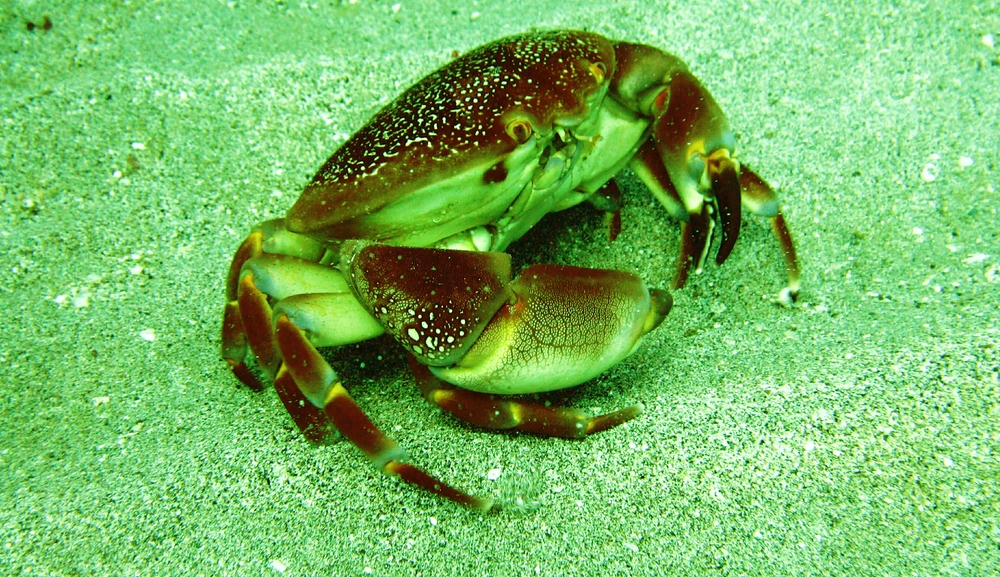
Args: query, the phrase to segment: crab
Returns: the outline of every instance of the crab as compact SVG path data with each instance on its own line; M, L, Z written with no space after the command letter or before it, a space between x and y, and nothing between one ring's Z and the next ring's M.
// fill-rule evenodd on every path
M799 271L794 247L773 189L734 156L736 138L718 104L680 59L651 46L615 41L588 32L563 30L518 34L480 46L422 79L379 112L326 161L284 218L258 224L237 249L228 273L221 354L241 381L256 391L263 387L259 373L271 380L290 415L306 437L319 442L338 432L362 450L380 471L477 510L498 507L497 501L456 489L409 462L403 450L364 414L319 349L355 343L388 333L404 347L424 397L448 413L478 426L570 438L586 437L636 418L640 404L597 416L519 396L581 385L627 357L666 317L673 303L668 291L648 287L632 272L537 264L513 276L510 257L502 251L546 215L587 201L606 213L612 241L620 227L618 188L613 178L628 165L682 227L681 250L671 288L679 289L707 258L717 225L722 233L715 261L722 265L733 249L740 231L742 207L769 220L784 254L788 296L799 292ZM257 359L258 372L246 365L248 353Z

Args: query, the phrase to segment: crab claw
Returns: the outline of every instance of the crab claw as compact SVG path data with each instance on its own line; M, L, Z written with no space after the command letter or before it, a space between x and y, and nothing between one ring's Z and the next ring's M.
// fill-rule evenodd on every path
M652 103L655 119L653 127L653 140L674 188L689 215L701 212L704 202L714 203L718 211L715 216L722 228L722 240L716 259L719 264L723 263L731 252L739 233L741 216L740 203L739 165L731 156L735 146L735 137L721 109L708 92L695 77L685 70L675 70L669 81L669 88L662 91Z
M643 336L658 326L669 312L673 302L668 292L647 289L638 277L627 272L554 265L536 265L528 268L508 286L513 296L493 317L469 352L452 367L431 367L431 371L442 379L468 390L504 394L550 391L574 386L593 378L632 353Z
M552 265L538 265L527 268L517 280L511 280L509 255L489 251L481 253L389 246L351 240L342 249L342 266L358 299L396 339L437 377L467 390L495 394L519 394L549 391L575 386L594 377L634 352L640 338L658 326L668 313L673 302L668 292L648 289L638 277L627 272Z
M734 247L740 232L741 220L741 188L737 163L731 159L727 149L722 148L711 153L707 159L707 169L711 185L711 189L716 201L718 209L718 217L721 227L721 241L716 258L716 263L720 265L724 263Z
M677 288L684 286L692 266L699 272L707 257L716 223L721 227L721 240L715 260L720 265L729 257L738 239L744 205L751 213L770 219L775 236L781 245L788 275L788 285L782 293L794 298L799 289L799 268L791 236L780 212L775 193L768 184L734 158L735 136L721 108L711 95L679 59L649 46L620 42L615 44L618 64L610 89L626 107L638 114L652 119L651 138L638 148L630 166L672 215L683 222L681 253L673 286Z

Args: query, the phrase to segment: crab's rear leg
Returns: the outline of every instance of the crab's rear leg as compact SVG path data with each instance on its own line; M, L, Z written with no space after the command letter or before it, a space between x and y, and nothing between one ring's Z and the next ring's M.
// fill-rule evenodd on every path
M358 304L351 295L340 272L331 267L286 254L269 254L259 251L259 241L247 241L253 250L240 252L248 255L237 264L241 276L237 276L235 306L227 307L227 320L234 312L242 321L243 334L230 329L228 344L230 365L240 366L238 339L245 341L244 348L274 364L274 386L280 398L299 429L312 441L323 441L334 429L358 446L380 470L439 495L473 508L488 509L494 504L491 500L474 497L447 485L406 461L402 451L393 440L380 431L361 410L343 387L334 370L318 352L315 346L330 346L363 340L381 333L382 329Z
M305 437L314 442L323 442L333 430L329 421L323 412L308 402L281 360L281 352L278 348L272 325L272 310L267 297L255 284L253 272L248 272L240 279L236 312L244 319L252 321L245 323L243 328L248 330L244 338L249 344L250 349L256 354L263 370L272 363L276 366L273 373L273 384L280 399L291 417ZM244 365L243 370L250 372ZM252 387L254 383L247 383Z
M271 379L275 377L279 364L270 329L271 321L268 299L259 290L241 294L240 287L245 274L245 265L267 253L287 256L314 262L319 261L326 251L325 247L308 237L288 232L282 218L264 222L255 227L238 248L231 262L226 278L226 297L221 334L221 355L228 363L239 380L252 389L259 391L263 389L262 383L245 363L247 353L251 352L257 357L258 365ZM260 303L254 299L264 299Z
M239 378L252 389L261 390L263 385L244 362L248 352L255 356L261 370L273 380L276 391L293 420L308 439L317 442L324 440L333 428L324 413L306 400L282 363L282 356L275 339L273 319L277 313L296 319L300 326L321 340L319 346L334 345L360 341L381 334L381 326L364 311L360 310L340 272L334 267L319 263L326 251L325 247L307 237L288 232L281 220L265 222L255 229L242 244L233 260L227 281L228 300L224 316L222 336L222 355Z
M378 469L387 474L398 476L406 482L471 508L487 510L493 507L493 500L472 496L446 484L417 467L405 461L405 454L395 441L383 433L365 414L347 392L336 373L297 326L284 315L279 315L276 321L276 338L278 346L285 361L282 367L313 406L319 407L343 435L360 448Z
M261 254L262 233L254 230L241 244L234 256L227 275L226 300L221 335L221 356L227 361L236 377L247 386L253 390L259 391L263 389L263 385L245 363L248 350L247 334L244 319L240 312L239 295L240 272L244 263L251 258Z

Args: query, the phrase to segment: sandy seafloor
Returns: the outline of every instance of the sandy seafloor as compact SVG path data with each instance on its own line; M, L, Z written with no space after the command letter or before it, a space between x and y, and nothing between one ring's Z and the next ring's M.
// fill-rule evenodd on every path
M19 1L0 8L0 290L3 338L0 342L0 574L27 575L994 575L1000 570L1000 309L1000 238L997 223L1000 182L1000 6L995 2L742 2L372 2L131 2ZM659 46L682 56L722 103L738 133L740 157L777 187L804 266L802 298L791 310L775 303L783 278L779 251L765 224L748 216L740 243L725 267L711 267L676 294L676 309L635 355L569 396L568 403L591 411L644 403L645 414L620 428L576 442L476 430L427 405L414 386L399 349L385 339L330 355L359 403L429 471L474 493L493 496L514 480L529 480L539 490L537 511L479 514L417 491L379 473L347 441L313 447L297 433L272 390L257 395L239 386L217 354L224 274L233 250L255 221L281 216L322 161L375 111L419 77L479 43L531 28L576 27ZM679 230L631 173L624 173L624 232L608 245L599 214L584 206L548 218L513 250L517 264L544 261L635 270L653 286L666 286L674 270Z

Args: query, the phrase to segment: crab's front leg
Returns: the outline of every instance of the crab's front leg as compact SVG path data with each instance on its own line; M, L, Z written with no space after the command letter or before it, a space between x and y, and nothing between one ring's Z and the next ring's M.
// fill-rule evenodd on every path
M741 204L757 215L769 218L775 235L782 248L788 280L784 295L793 299L799 290L799 267L793 243L773 189L746 166L734 159L735 137L722 110L710 94L679 59L652 47L622 42L615 45L618 65L611 89L628 108L652 119L651 136L641 147L630 165L672 215L684 222L681 255L673 285L680 288L687 281L692 265L699 271L707 257L716 221L721 226L721 240L715 261L722 265L735 246L741 227Z

